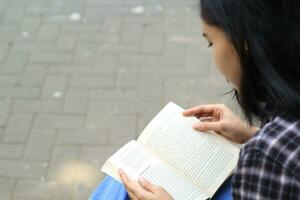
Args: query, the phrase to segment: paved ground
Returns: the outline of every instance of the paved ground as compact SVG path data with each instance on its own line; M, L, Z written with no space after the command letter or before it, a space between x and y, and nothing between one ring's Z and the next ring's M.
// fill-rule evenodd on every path
M168 102L172 101L184 107L204 103L230 102L230 98L223 95L229 89L212 64L207 44L201 37L200 20L197 11L197 0L0 0L0 7L0 171L0 200L86 200L103 176L99 170L108 156L128 140L136 138L152 117Z

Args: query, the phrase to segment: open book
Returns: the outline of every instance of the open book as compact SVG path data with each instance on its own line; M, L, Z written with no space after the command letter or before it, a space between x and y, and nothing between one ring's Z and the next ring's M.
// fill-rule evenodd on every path
M102 171L119 181L118 168L122 168L130 177L136 180L141 176L153 183L163 187L170 193L174 200L199 200L211 198L224 181L232 174L237 162L240 149L221 136L213 132L205 133L196 132L191 125L200 120L195 117L185 117L181 114L183 109L171 102L165 106L147 126L136 141L132 140L126 144L107 160L103 166Z

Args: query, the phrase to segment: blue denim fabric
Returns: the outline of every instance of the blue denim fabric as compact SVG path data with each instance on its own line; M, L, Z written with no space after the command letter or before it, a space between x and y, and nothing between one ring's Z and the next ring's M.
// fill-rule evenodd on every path
M111 177L107 176L100 184L96 189L92 195L89 200L129 200L129 198L125 188L124 187L121 183L115 180ZM223 184L216 193L212 199L213 200L232 200L231 187L231 178L228 178Z

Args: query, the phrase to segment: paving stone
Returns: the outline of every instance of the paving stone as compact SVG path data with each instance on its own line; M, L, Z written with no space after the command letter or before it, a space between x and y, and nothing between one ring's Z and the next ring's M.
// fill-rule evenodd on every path
M182 77L178 76L180 77L166 77L164 80L164 88L165 90L176 89L185 89L190 90L195 89L196 91L198 87L199 89L199 84L201 84L201 80L198 79L192 76L186 76Z
M121 43L109 42L105 42L107 43L102 43L99 48L99 52L112 53L136 53L140 51L140 44L138 43Z
M27 86L39 86L41 87L44 83L47 70L47 67L49 66L41 65L28 65L23 74L21 80L21 84Z
M11 196L14 186L15 181L13 179L5 178L0 178L0 194L1 192L0 200L7 200L11 198Z
M24 148L25 145L21 144L0 144L0 158L3 159L19 159L23 156Z
M187 67L170 65L164 65L160 64L158 65L147 65L141 66L139 70L139 74L141 77L148 76L155 76L153 77L162 76L181 76L185 75L187 76L191 76L195 75L195 71Z
M69 115L65 115L45 114L39 114L36 118L34 127L35 126L37 128L82 128L84 123L84 118L83 116Z
M1 44L0 47L0 62L3 63L4 63L9 53L10 47L10 45L6 44Z
M118 32L102 32L100 36L99 34L99 39L104 42L112 43L116 43L121 42L120 35ZM104 53L106 52L101 52Z
M31 99L39 97L40 93L41 93L41 89L37 87L25 86L19 86L15 87L11 86L3 86L5 87L0 87L0 97L9 98L14 98L27 99Z
M91 76L82 76L72 77L69 82L69 86L73 88L97 88L101 87L112 88L114 85L114 77L112 76L95 76L89 75Z
M111 33L120 32L122 31L122 26L123 26L122 22L123 22L122 18L124 17L120 16L114 15L116 16L103 16L102 24L101 28L102 32L107 32Z
M143 32L143 36L142 47L141 47L143 52L152 53L162 53L164 48L164 34L160 31L158 31L154 29L148 29Z
M51 76L47 77L45 82L42 97L44 98L48 98L52 99L54 98L58 99L63 97L62 96L65 94L65 90L67 82L67 78L63 76Z
M142 26L139 20L125 19L124 24L127 28L125 29L124 30L121 37L123 42L140 42L142 39Z
M4 132L2 128L1 127L0 130L0 140L1 142L4 134Z
M80 130L76 129L76 130L63 129L58 132L58 134L56 142L57 144L74 145L83 145L87 146L94 145L106 145L107 143L108 133L110 132L102 130L84 129Z
M46 167L45 163L41 162L29 161L8 160L2 159L0 161L0 177L17 178L24 178L39 179L44 176L44 175L46 171Z
M142 53L144 54L138 53L139 54L127 53L122 53L120 56L120 63L123 64L131 64L148 66L149 65L159 65L163 63L163 56L159 54L150 54Z
M60 111L61 111L63 103L60 99L56 99L44 100L38 99L40 100L18 100L14 101L13 110L14 112L31 113L57 113Z
M80 64L89 64L93 63L96 58L96 56L98 45L89 43L79 43L78 45L77 43L77 48L74 59L74 62Z
M24 14L24 10L21 8L13 7L9 7L4 16L3 21L5 23L19 23L23 20Z
M40 14L45 14L47 5L46 1L33 1L35 2L30 2L28 5L27 10L26 8L26 13L31 14L37 14L42 15Z
M160 101L163 95L163 79L159 76L155 75L157 76L150 77L152 76L141 76L141 78L139 80L139 100L153 100Z
M137 108L136 101L115 101L113 105L113 109L112 113L115 115L130 114L137 114Z
M119 55L117 54L112 54L114 53L108 54L103 54L101 53L97 58L95 66L94 71L96 74L105 74L103 75L110 74L115 74L117 71L117 67Z
M129 66L123 65L121 66L120 66L117 73L116 82L116 86L119 88L137 88L138 78L138 67L136 66Z
M33 130L28 141L27 148L26 146L24 157L27 160L29 160L48 161L51 155L51 150L52 150L56 134L56 130L49 130L43 129L45 130Z
M153 116L157 114L162 108L164 105L163 106L161 101L160 101L142 100L144 101L140 100L136 102L137 110L138 110L138 114L143 115L147 115L149 114Z
M183 107L184 107L189 104L190 100L191 102L191 97L194 92L195 91L190 90L180 89L169 89L171 90L164 91L164 95L163 100L164 105L170 102L171 101Z
M84 147L82 150L80 158L81 162L87 163L92 165L98 168L98 169L101 169L102 166L107 159L114 153L118 150L118 146L91 146L89 147ZM99 170L98 173L101 174L101 171Z
M110 126L110 123L113 116L112 113L112 104L109 102L98 102L96 103L92 102L89 107L85 124L85 128L87 129L94 130L109 130ZM107 106L107 107L105 106L106 104Z
M72 33L76 32L74 33L80 32L78 33L90 32L94 32L96 33L100 31L101 29L99 24L91 24L93 25L89 24L63 24L61 27L61 32L64 33L72 32Z
M23 142L27 141L29 135L33 120L33 115L28 113L29 114L21 113L13 113L15 114L11 114L8 120L6 128L4 133L3 140L6 142Z
M125 115L121 116L114 116L111 121L110 126L111 133L109 136L109 143L107 144L114 145L119 145L124 144L129 141L135 139L136 139L137 125L137 121L136 116L132 115Z
M24 179L26 180L20 180L18 181L13 195L14 199L23 199L30 200L28 199L39 200L37 199L44 200L49 200L51 199L62 200L71 198L72 194L73 187L67 184L57 181L50 181L36 180L38 181L32 180L28 180Z
M57 36L59 37L58 38L56 42L55 49L55 50L59 51L63 51L72 52L74 50L76 43L77 35L75 34L61 34Z
M97 185L102 179L105 175L106 174L101 173L100 169L108 157L112 155L117 149L119 147L108 146L110 147L86 147L82 149L81 158L81 162L86 164L86 166L85 167L89 169L88 174L88 179L84 181L82 180L78 180L74 187L74 194L73 196L77 198L81 197L87 199L91 194L94 190Z
M86 129L97 130L109 130L110 124L112 119L112 115L111 114L93 113L88 113L85 123L85 127Z
M6 59L6 62L3 69L3 73L10 74L18 74L22 73L28 61L28 52L20 51L13 51L15 52L11 52Z
M89 97L89 91L84 89L72 89L68 91L67 92L63 108L63 111L67 113L72 113L85 114Z
M43 64L67 64L72 62L72 59L73 57L71 53L67 53L49 52L47 53L43 52L36 52L32 54L30 58L30 62L33 63L38 64L36 63Z
M80 65L82 64L74 65L61 65L55 64L57 65L51 65L49 66L48 75L57 75L59 76L64 75L75 76L86 75L90 75L94 73L94 66L88 65Z
M123 100L134 100L137 98L137 94L138 94L136 89L98 89L96 90L92 90L91 95L91 99L94 100L112 100L116 99Z
M56 146L54 149L51 160L51 162L49 163L47 175L47 179L61 181L61 182L65 181L72 184L72 177L68 177L73 174L68 174L67 170L72 168L72 166L76 165L80 156L80 149L74 146Z
M54 44L52 43L34 43L34 41L30 41L32 40L34 40L35 36L30 33L29 32L29 36L25 39L27 40L24 39L24 41L17 43L15 43L12 47L12 51L27 51L31 53L32 54L43 52L49 52L53 51L54 48ZM27 34L26 31L22 33L20 34ZM30 40L28 39L28 38L33 38ZM31 59L29 58L28 58L29 60ZM48 64L46 63L45 63L43 64Z
M40 42L52 42L56 40L58 36L59 30L59 26L51 25L43 25L39 28L39 32L37 37L37 41Z
M42 20L40 17L38 17L26 16L22 21L21 28L22 32L28 32L30 34L34 33L35 31L36 33L39 28Z
M169 65L175 65L184 66L185 64L185 45L181 44L178 44L166 43L164 47L163 59L164 63L164 64Z
M16 86L19 82L19 78L20 80L19 76L13 75L0 75L0 86Z
M10 100L9 99L3 100L1 98L0 103L0 126L4 126L6 125L9 114L11 107L12 104Z
M90 101L88 109L88 113L92 113L96 114L98 113L105 114L107 115L112 114L113 106L113 102L111 100L103 101L95 100L97 101Z
M86 33L82 33L78 35L78 42L91 43L99 44L99 46L102 41L103 43L102 35L98 33L92 33L84 32Z
M0 37L1 35L0 40L2 42L9 42L10 44L15 41L18 36L18 26L17 24L13 24L9 23L10 24L5 23L7 24L2 24L0 30Z

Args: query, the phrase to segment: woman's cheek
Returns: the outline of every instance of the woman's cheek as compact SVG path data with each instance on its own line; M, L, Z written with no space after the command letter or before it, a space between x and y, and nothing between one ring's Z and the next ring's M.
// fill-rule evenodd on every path
M214 48L213 51L213 61L215 65L216 65L218 69L222 74L224 77L230 80L230 76L229 78L227 72L229 70L226 70L227 63L227 59L225 59L223 54L219 51L218 52L217 48Z
M220 46L215 45L213 49L213 60L218 69L222 74L234 87L235 88L239 88L240 78L241 74L240 65L237 57L232 48L228 45L218 45Z

